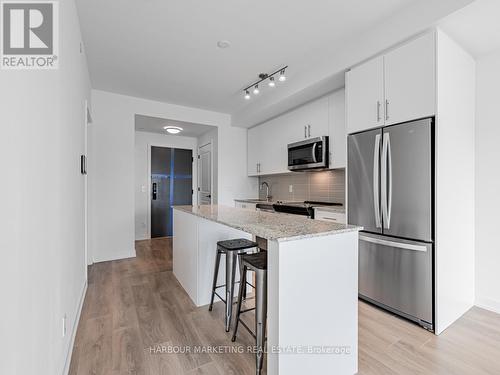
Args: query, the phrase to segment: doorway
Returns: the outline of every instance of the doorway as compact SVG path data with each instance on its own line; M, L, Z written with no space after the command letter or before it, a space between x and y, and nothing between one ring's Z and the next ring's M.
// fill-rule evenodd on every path
M213 188L212 173L213 164L212 157L212 146L211 142L199 147L198 160L198 199L199 205L211 205L213 201L212 188Z
M173 228L173 217L172 210L174 205L192 205L192 150L163 147L151 146L151 216L150 220L151 226L151 238L166 237L172 236Z

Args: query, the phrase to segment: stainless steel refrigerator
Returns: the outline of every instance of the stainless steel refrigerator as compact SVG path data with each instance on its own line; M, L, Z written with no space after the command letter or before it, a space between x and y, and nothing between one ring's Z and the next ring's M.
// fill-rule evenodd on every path
M354 134L348 136L348 223L364 226L364 231L360 232L359 253L359 297L418 323L427 329L433 330L434 322L433 294L434 208L434 119L430 118L411 122L389 126Z

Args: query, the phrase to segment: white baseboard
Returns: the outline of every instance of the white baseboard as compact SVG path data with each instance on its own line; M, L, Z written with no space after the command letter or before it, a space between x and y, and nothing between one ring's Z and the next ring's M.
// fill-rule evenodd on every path
M71 335L69 348L66 354L65 367L64 365L63 375L67 375L69 372L71 361L76 335L84 301L86 295L87 287L87 279L85 281L78 306L77 311L74 322L73 322Z
M484 297L477 297L475 303L475 305L481 308L500 314L500 301Z
M94 257L94 263L106 262L109 261L125 259L130 258L136 258L136 253L134 248L133 251L126 252L114 254L113 255L112 257Z

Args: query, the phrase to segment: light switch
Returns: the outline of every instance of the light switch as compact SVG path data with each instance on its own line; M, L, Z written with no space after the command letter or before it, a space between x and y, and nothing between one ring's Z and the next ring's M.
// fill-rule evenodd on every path
M289 185L289 193L292 193L293 191L293 185Z
M141 188L142 193L146 193L147 191L147 187L144 185L142 185Z

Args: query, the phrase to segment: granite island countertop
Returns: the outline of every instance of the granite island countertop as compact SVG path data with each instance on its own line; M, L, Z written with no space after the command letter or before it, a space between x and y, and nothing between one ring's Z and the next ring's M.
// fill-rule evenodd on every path
M270 240L275 240L279 242L302 239L312 237L331 235L362 230L362 227L349 225L312 220L298 215L290 215L278 213L259 211L255 211L220 205L204 205L202 206L173 206L174 209L184 212L240 230Z

